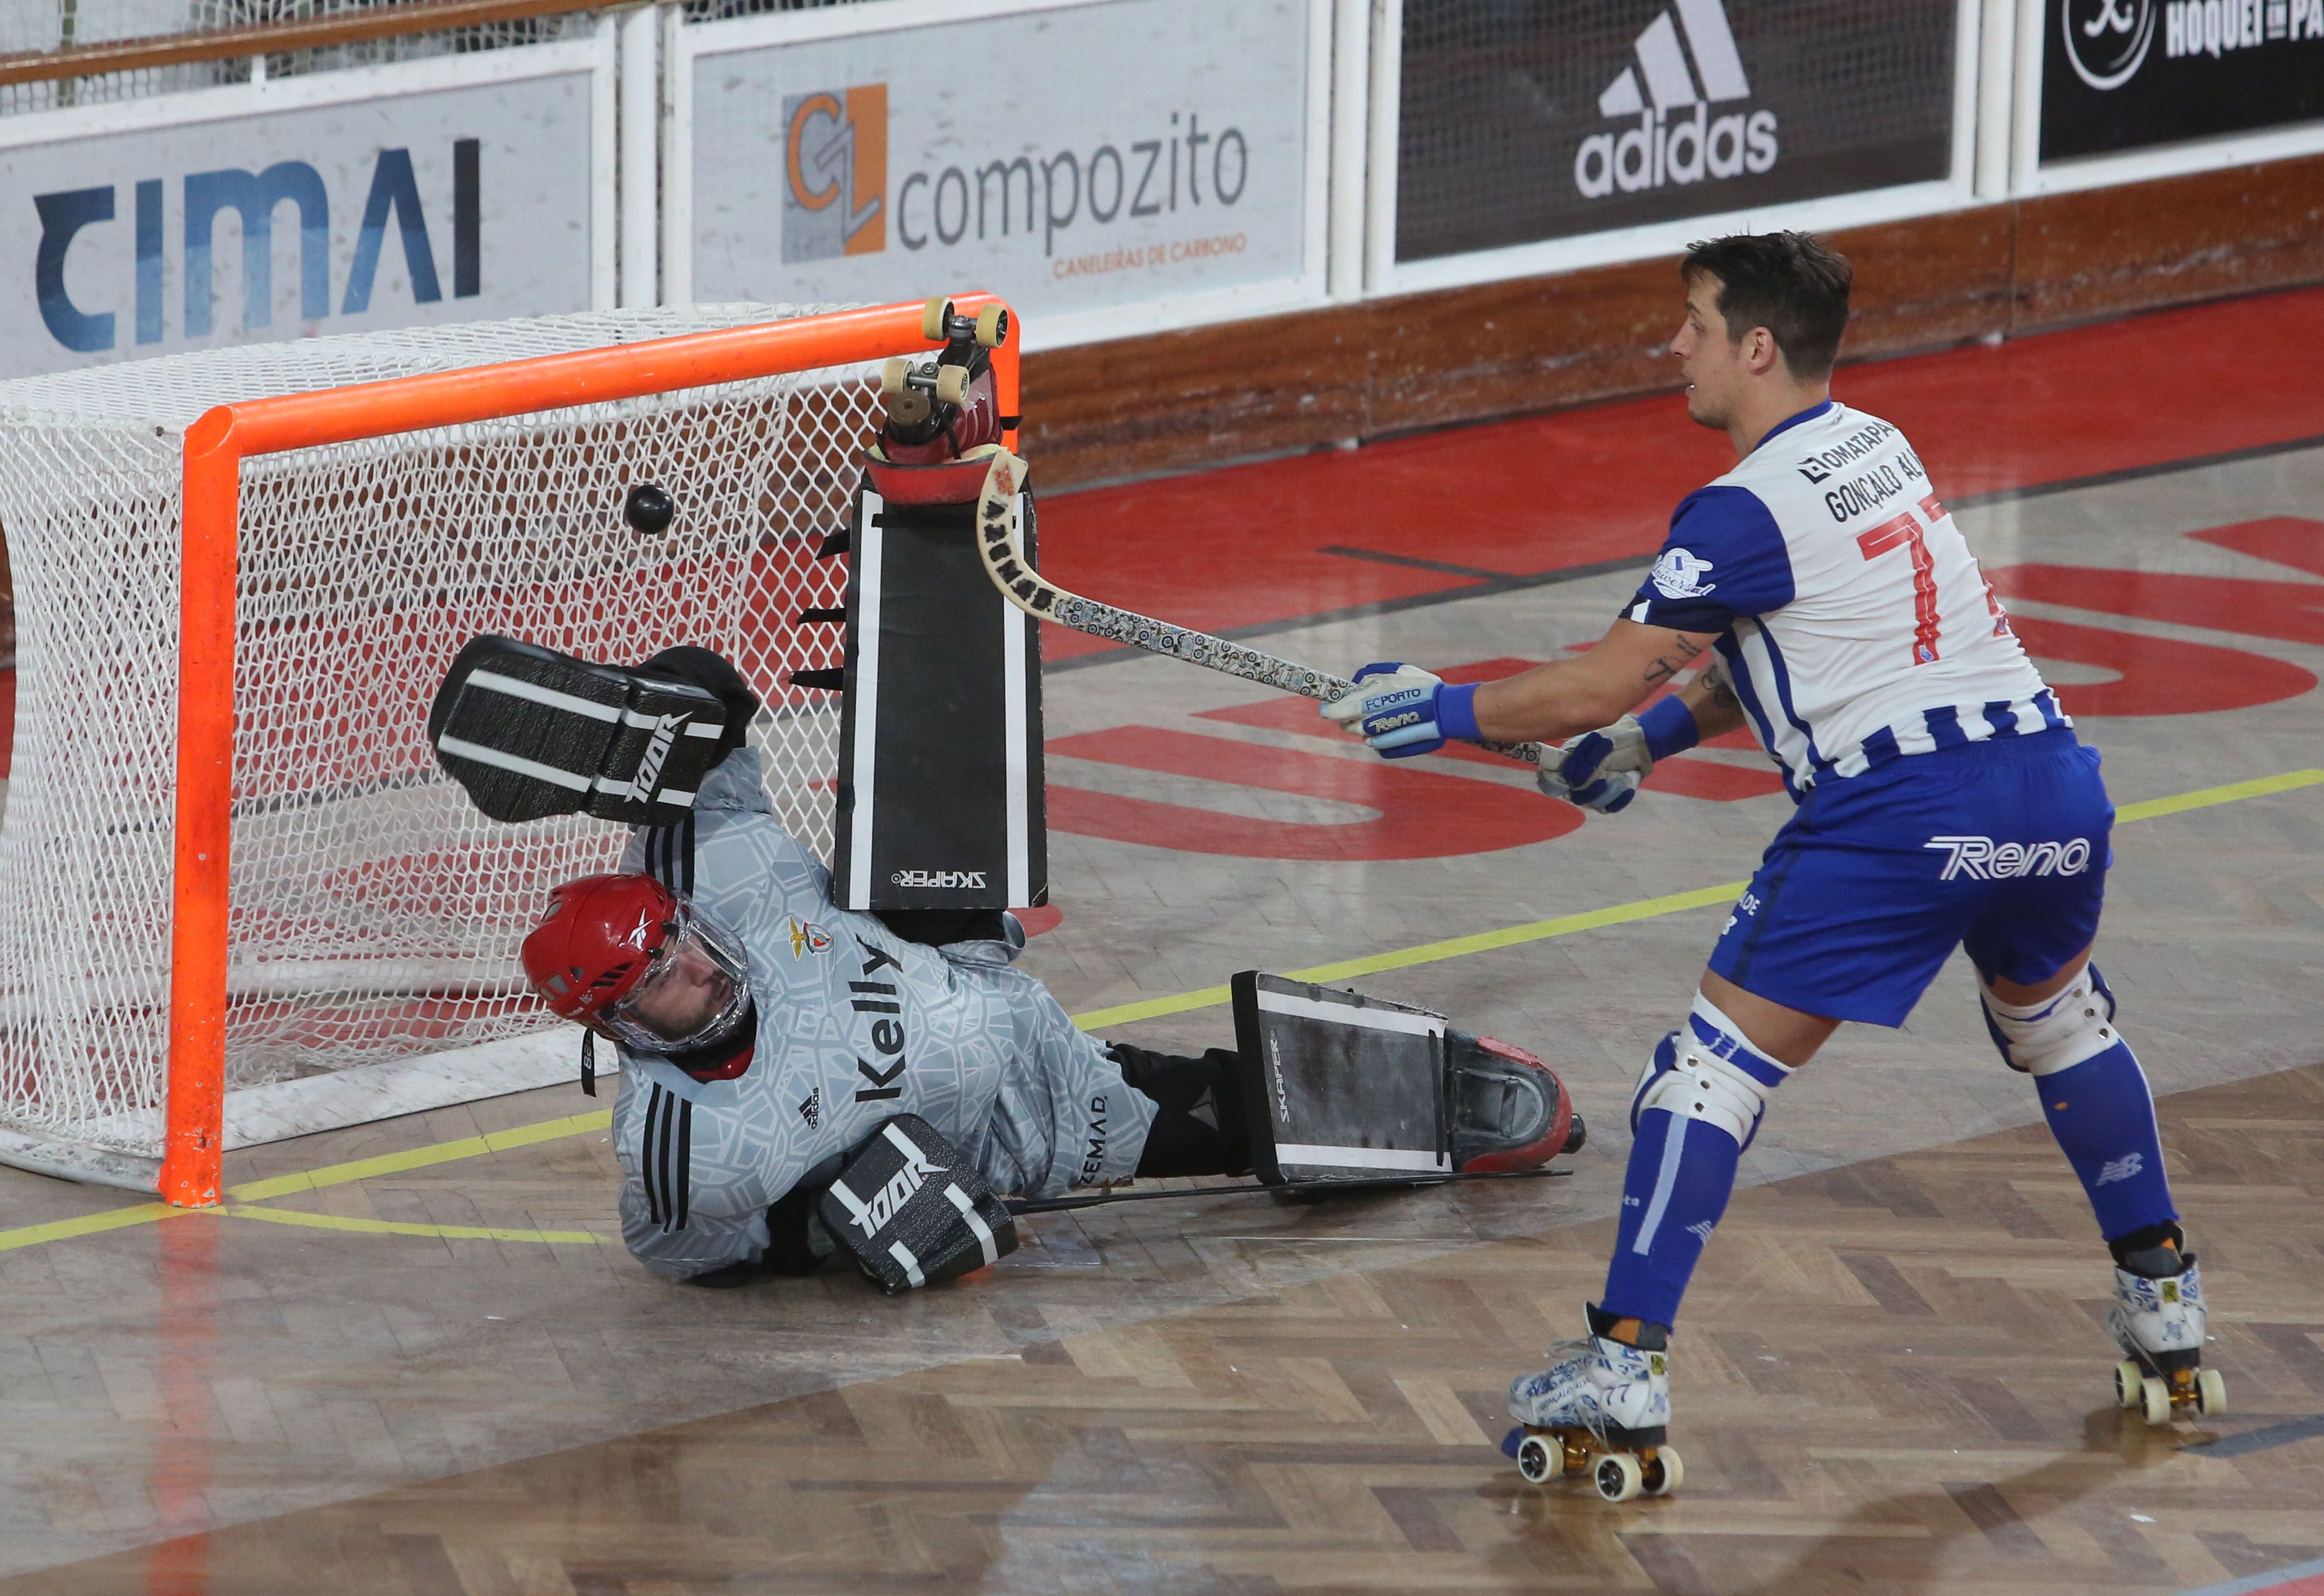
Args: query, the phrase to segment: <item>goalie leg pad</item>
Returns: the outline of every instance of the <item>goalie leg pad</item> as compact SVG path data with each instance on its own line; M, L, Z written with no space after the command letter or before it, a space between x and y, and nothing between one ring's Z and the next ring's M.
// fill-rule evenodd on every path
M1244 972L1231 982L1254 1172L1268 1184L1443 1177L1535 1167L1568 1149L1573 1125L1571 1098L1552 1070L1527 1053L1459 1031L1431 1011L1256 972Z
M489 817L511 823L577 812L631 825L670 825L687 816L700 782L742 741L742 729L720 693L659 670L634 670L587 661L515 640L486 635L472 640L456 659L431 705L427 731L440 763Z
M1019 1245L1013 1218L965 1153L917 1115L901 1115L888 1121L850 1156L845 1167L817 1204L823 1224L882 1290L891 1295L954 1278L997 1261Z

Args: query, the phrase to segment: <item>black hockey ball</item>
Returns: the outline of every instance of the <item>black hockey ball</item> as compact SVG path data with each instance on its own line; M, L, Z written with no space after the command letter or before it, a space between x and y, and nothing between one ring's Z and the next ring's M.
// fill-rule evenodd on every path
M667 531L675 516L675 502L669 493L654 483L640 483L630 487L625 496L622 512L624 521L630 528L641 535L652 536Z

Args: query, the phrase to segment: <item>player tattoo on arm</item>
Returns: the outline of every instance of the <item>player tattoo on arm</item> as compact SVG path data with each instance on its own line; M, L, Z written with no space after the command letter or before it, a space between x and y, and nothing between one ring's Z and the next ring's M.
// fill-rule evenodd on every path
M1643 684L1649 687L1658 686L1683 669L1703 651L1703 647L1684 634L1676 634L1671 647L1649 663L1643 674Z
M1708 702L1720 710L1740 713L1740 702L1720 663L1714 662L1701 672L1695 681L1708 696Z

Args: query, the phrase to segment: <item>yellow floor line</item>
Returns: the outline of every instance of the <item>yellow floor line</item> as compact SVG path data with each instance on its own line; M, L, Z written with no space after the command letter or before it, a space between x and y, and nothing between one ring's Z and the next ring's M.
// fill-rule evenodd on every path
M0 1232L0 1252L138 1225L205 1211L179 1209L156 1202L102 1211L69 1218Z
M1748 884L1741 881L1419 946L1286 973L1293 979L1320 983L1340 981L1387 970L1404 968L1699 908L1732 903ZM1074 1018L1077 1027L1088 1030L1222 1005L1230 1000L1230 988L1221 985L1088 1012Z
M252 1203L334 1185L608 1129L611 1123L610 1109L541 1122L314 1169L228 1186L226 1195L231 1202Z
M1296 979L1323 982L1408 967L1731 901L1746 884L1737 881L1289 972ZM604 1130L610 1126L610 1111L596 1112L229 1186L228 1199L242 1204ZM2324 769L2308 769L2122 806L2116 813L2118 826L2324 784ZM0 1232L0 1251L152 1222L188 1213L155 1202ZM595 1241L584 1232L549 1232L406 1225L242 1208L234 1216L368 1232L482 1239ZM1230 1000L1228 987L1217 986L1084 1013L1074 1020L1084 1030L1222 1005Z
M445 1239L594 1246L599 1239L590 1232L427 1224L262 1208L235 1206L225 1210L227 1217L337 1232Z

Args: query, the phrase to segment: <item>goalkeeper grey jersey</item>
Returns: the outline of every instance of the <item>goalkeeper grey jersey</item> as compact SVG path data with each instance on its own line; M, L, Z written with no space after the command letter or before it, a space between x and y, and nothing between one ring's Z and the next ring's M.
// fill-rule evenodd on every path
M660 1056L626 1053L613 1117L614 1146L625 1176L620 1204L626 1243L651 1270L681 1278L757 1257L768 1240L763 1213L812 1169L856 1147L896 1113L918 1113L965 1149L998 1191L1031 1195L1127 1177L1133 1172L1155 1111L1034 978L1008 967L1014 951L1001 943L964 943L938 950L902 940L874 917L833 906L827 870L775 819L761 780L757 751L744 747L722 764L698 792L693 900L743 942L758 1016L755 1055L735 1080L698 1082ZM638 833L622 867L645 871L658 833Z

